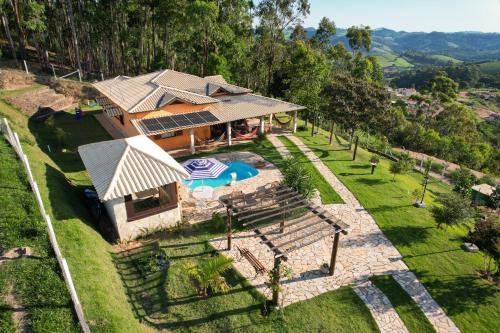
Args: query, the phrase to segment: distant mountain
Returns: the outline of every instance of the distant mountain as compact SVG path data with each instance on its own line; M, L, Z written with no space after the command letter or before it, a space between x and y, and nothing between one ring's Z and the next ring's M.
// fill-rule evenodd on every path
M434 61L453 62L461 61L468 62L474 62L500 59L500 33L464 32L447 33L439 32L433 32L429 33L421 32L414 32L396 31L384 28L373 30L372 54L380 56L385 56L396 57L394 60L398 62L400 56L413 65L411 59L406 59L405 54L411 51L409 58L413 55L419 58L415 65L419 65L419 62L434 62L430 59L423 59L421 54L431 55ZM348 39L345 37L346 29L337 28L337 34L330 39L332 43L342 42L348 48ZM315 33L315 28L306 28L308 35L311 36ZM400 63L405 67L406 63Z

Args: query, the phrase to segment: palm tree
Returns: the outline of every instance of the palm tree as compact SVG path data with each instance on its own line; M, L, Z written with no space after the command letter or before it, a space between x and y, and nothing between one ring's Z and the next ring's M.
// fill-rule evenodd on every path
M233 260L220 255L219 255L198 263L190 262L184 265L187 275L196 280L203 297L207 297L209 288L213 291L227 292L229 290L229 286L222 274L232 267Z

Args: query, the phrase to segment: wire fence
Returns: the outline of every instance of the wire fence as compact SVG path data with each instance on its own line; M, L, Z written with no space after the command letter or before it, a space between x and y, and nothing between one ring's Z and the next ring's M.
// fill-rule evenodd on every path
M62 255L60 250L50 217L46 212L40 193L38 186L33 176L28 159L21 146L17 133L11 130L8 120L4 118L0 120L0 130L13 148L22 162L27 174L29 182L34 193L42 216L46 222L49 238L63 275L65 281L76 313L81 327L84 333L90 333L90 329L85 319L83 311L75 288L73 282L66 260Z

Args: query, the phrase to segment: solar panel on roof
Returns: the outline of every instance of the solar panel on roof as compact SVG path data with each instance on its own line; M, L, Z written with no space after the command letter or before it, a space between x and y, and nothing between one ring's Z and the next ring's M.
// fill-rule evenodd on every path
M178 127L188 126L192 125L191 121L185 116L182 114L178 115L176 115L169 117L172 119L180 126Z
M193 125L196 125L205 123L205 121L197 112L193 112L193 113L186 114L186 117L190 120Z
M206 111L200 111L202 112L197 112L167 116L157 118L153 118L140 120L140 123L146 128L149 133L154 132L165 130L170 130L181 127L186 127L200 125L206 123L215 122L220 120L211 113L212 112Z
M219 119L213 115L210 111L203 111L198 113L206 122L211 122L218 121Z
M163 129L163 127L157 119L146 119L142 120L143 125L147 128L147 130L151 132L158 131Z
M157 119L163 127L163 129L167 129L166 130L173 128L179 127L177 123L169 117L160 117L162 118L157 118Z

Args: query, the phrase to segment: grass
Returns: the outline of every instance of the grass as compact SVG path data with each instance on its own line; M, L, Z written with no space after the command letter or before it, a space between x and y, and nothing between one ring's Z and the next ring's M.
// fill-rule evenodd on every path
M60 147L51 129L45 124L31 121L24 115L3 100L7 92L0 92L0 116L7 117L13 129L18 132L23 147L32 165L34 176L38 183L48 213L52 218L59 243L66 258L86 317L93 332L156 332L155 327L139 321L113 261L114 248L103 239L83 202L82 191L91 183L76 150L79 145L111 138L88 112L78 122L72 113L64 113L54 118L54 126L65 130L64 146ZM193 286L179 267L174 265L165 286L170 305L166 314L170 321L169 327L176 331L223 331L228 325L241 326L240 331L249 331L262 320L259 313L260 300L246 283L235 275L232 284L234 293L195 302L190 302L194 292ZM276 316L261 324L266 332L301 331L306 327L327 330L338 326L344 331L369 332L378 330L369 312L350 288L343 288L305 302L295 304L287 308L284 321ZM200 233L166 240L163 245L180 245L175 247L174 256L203 260L206 239L216 234L200 227ZM255 152L279 166L282 159L269 141L263 140L252 143L223 148L219 151L244 150ZM7 94L14 95L19 92L15 91Z
M469 253L462 250L461 246L468 229L463 225L441 230L435 228L435 222L428 209L418 209L412 206L413 200L410 193L421 186L422 175L414 172L404 175L396 175L396 182L392 182L392 175L389 171L390 161L382 159L372 176L370 172L369 158L372 154L363 149L358 149L357 161L352 162L352 152L347 150L342 142L336 142L332 145L328 145L328 134L324 131L312 138L307 130L296 134L337 176L352 192L374 218L381 229L402 254L404 261L463 332L491 332L496 330L500 323L500 294L497 287L491 285L479 278L476 270L482 266L483 259L481 253ZM437 195L442 192L450 191L449 187L433 179L429 185L425 200L428 206L432 206Z
M131 288L130 293L135 300L134 305L140 318L158 329L166 329L171 332L303 332L305 327L314 332L329 331L333 329L343 332L372 332L378 329L368 310L350 287L345 287L304 302L297 303L286 308L283 317L277 310L268 317L263 317L260 312L265 298L234 270L227 271L224 276L231 288L227 294L216 293L206 299L200 298L193 282L184 272L183 265L188 262L200 262L214 256L213 249L206 241L221 236L222 228L216 229L210 220L193 226L181 232L165 234L160 238L156 239L171 259L171 263L165 273L159 273L146 280L138 277L131 268L130 257L117 255L119 264L127 269L122 272L130 285L143 285L145 289L150 290L149 297L144 297L144 290L140 288ZM153 245L146 245L141 251L149 252ZM138 280L129 281L134 278Z
M405 59L395 54L386 52L384 53L380 53L375 55L375 57L381 66L383 68L393 66L400 68L407 69L413 67L413 65Z
M323 204L343 203L343 201L340 197L322 175L309 160L293 142L284 136L279 136L278 138L284 145L289 151L291 155L301 163L305 170L307 170L315 187L320 193L321 199Z
M498 61L492 61L486 62L479 64L480 69L482 73L491 75L498 74L500 73L500 60L496 60Z
M35 257L6 262L2 264L0 271L0 332L15 332L15 325L12 320L13 310L5 303L4 298L11 286L17 300L26 310L28 316L27 329L34 332L78 332L78 325L73 316L69 296L58 265L51 248L46 231L46 227L40 214L21 162L17 158L12 147L1 137L0 142L0 157L2 164L0 171L0 205L2 209L0 213L0 254L16 247L29 246L32 250Z
M400 285L389 275L385 275L381 276L373 276L371 280L377 288L379 288L390 301L396 311L410 333L423 333L427 332L431 333L436 332L432 325L419 307Z

